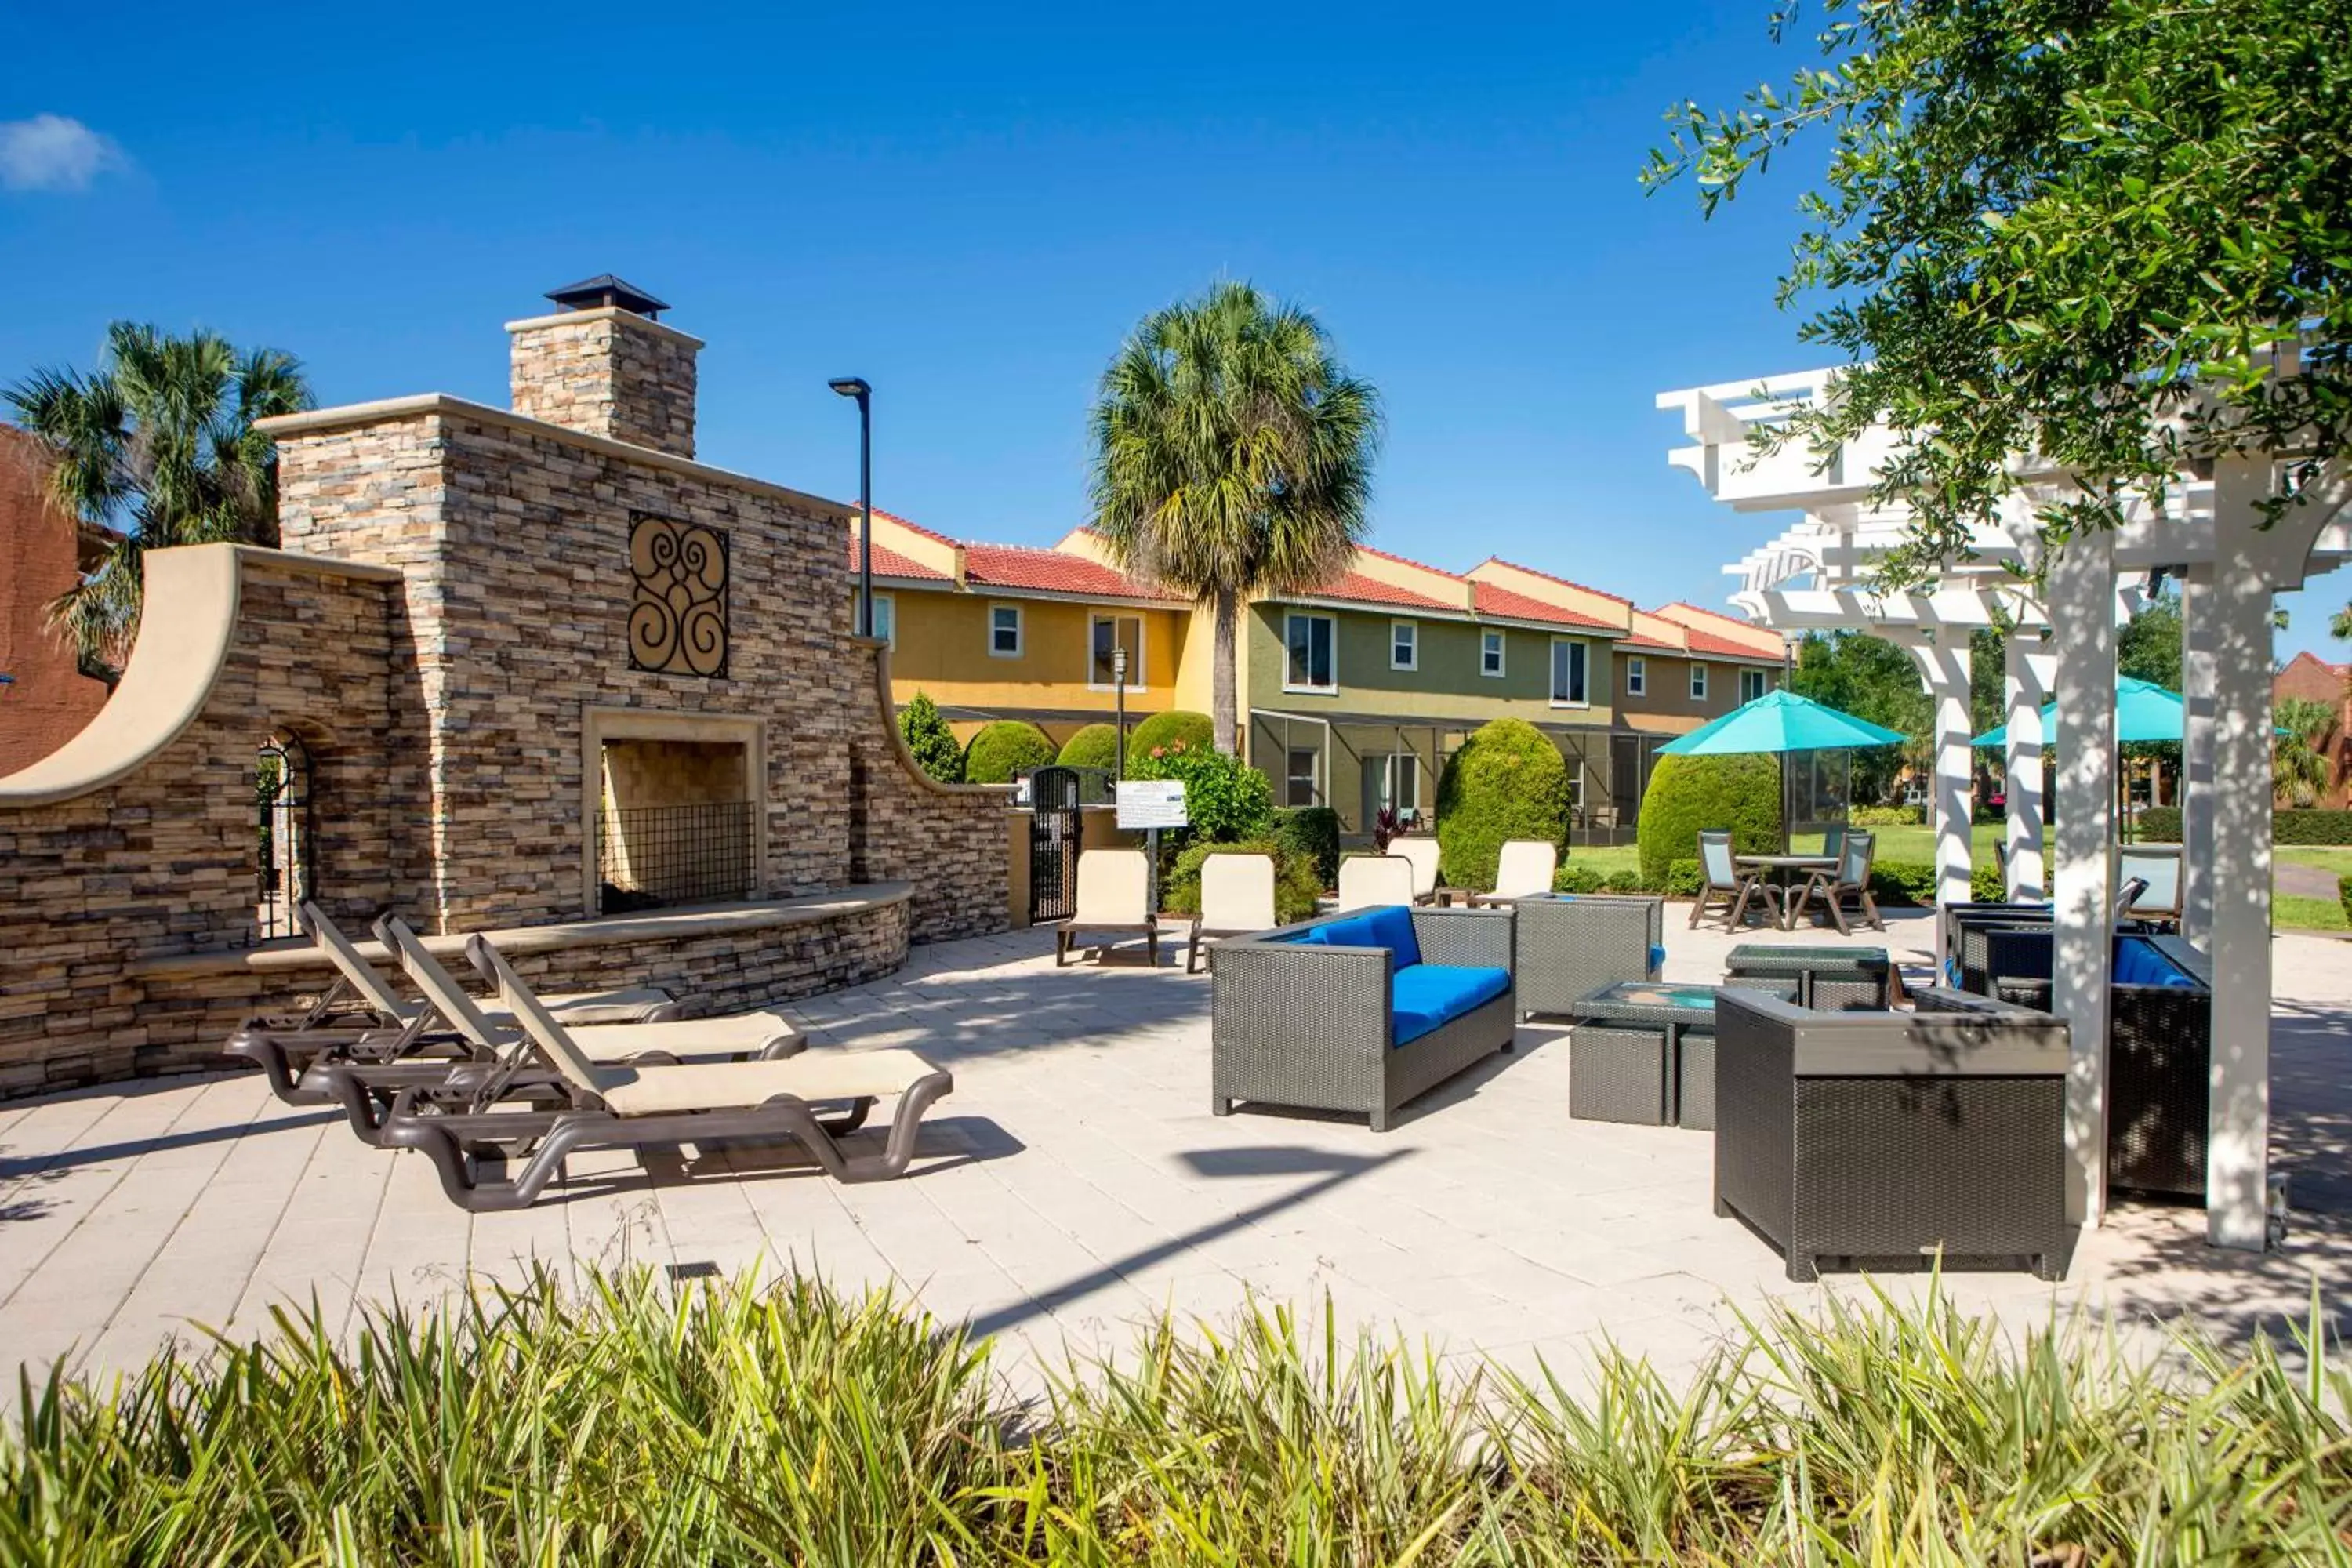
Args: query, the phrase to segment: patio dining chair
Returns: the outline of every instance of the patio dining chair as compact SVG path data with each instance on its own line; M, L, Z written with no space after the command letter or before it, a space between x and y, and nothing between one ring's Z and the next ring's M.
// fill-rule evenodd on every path
M1406 859L1413 868L1412 897L1403 902L1431 902L1434 898L1439 878L1441 847L1438 840L1433 837L1401 836L1391 839L1386 851L1387 855Z
M1703 886L1694 904L1688 925L1695 930L1707 915L1710 904L1719 901L1727 930L1738 930L1751 901L1759 900L1771 910L1777 924L1780 912L1780 892L1757 873L1740 873L1736 866L1731 832L1725 830L1702 830L1697 837Z
M1496 882L1492 892L1475 895L1470 900L1473 906L1505 904L1551 891L1558 867L1558 847L1547 840L1507 840L1500 847Z
M2181 846L2135 844L2118 847L2116 871L2118 892L2116 913L2120 918L2178 921L2181 913ZM2126 893L2126 885L2136 879L2144 885L2137 893Z
M1415 868L1406 858L1393 854L1385 856L1356 855L1341 859L1338 877L1337 907L1343 911L1390 906L1410 906L1414 900Z
M1805 913L1811 900L1819 894L1840 934L1851 934L1843 906L1849 898L1856 902L1856 911L1874 931L1885 931L1885 925L1870 889L1875 834L1867 830L1846 833L1835 868L1814 869L1789 911L1789 923L1793 927Z
M1202 939L1250 933L1270 930L1279 923L1276 912L1276 870L1273 857L1262 854L1230 853L1211 855L1202 863L1200 912L1192 921L1186 952L1186 973L1197 973L1196 962Z
M1066 965L1078 931L1118 933L1140 933L1146 937L1149 962L1156 967L1158 957L1158 928L1150 907L1150 861L1142 849L1083 849L1078 858L1073 914L1056 932L1056 967ZM1108 949L1108 943L1097 947L1097 954Z

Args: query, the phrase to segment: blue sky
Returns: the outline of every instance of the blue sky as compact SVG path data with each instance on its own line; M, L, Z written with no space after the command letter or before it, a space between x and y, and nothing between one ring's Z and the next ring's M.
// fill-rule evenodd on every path
M1633 178L1671 101L1723 102L1806 57L1767 41L1768 0L1696 0L1673 7L1088 6L635 5L397 12L327 5L252 21L181 7L51 7L14 26L0 78L0 123L63 116L106 141L47 154L46 188L0 188L0 381L38 363L87 363L110 318L210 328L300 355L324 404L433 390L503 403L506 320L537 311L545 288L611 269L673 302L672 322L704 338L700 446L707 460L832 495L855 495L854 417L824 381L859 373L877 385L876 502L952 534L1043 544L1082 518L1088 395L1117 341L1141 315L1223 275L1247 279L1318 311L1352 367L1382 388L1390 424L1373 507L1379 544L1457 570L1496 552L1637 598L1722 604L1721 565L1772 526L1719 510L1664 458L1677 432L1656 391L1815 363L1771 299L1803 172L1792 163L1711 225L1683 191L1645 199ZM2344 652L2324 636L2333 584L2296 611L2281 647Z

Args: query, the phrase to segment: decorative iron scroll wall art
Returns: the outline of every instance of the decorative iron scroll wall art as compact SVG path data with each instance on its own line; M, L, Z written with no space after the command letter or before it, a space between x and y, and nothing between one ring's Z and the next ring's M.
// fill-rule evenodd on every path
M628 626L630 667L635 669L718 678L728 674L730 543L726 531L691 522L632 510L630 542L634 595Z

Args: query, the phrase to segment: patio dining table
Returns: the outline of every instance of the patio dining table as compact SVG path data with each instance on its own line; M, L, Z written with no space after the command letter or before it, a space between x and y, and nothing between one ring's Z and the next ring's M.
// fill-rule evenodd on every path
M1780 893L1781 914L1779 922L1782 929L1793 929L1791 919L1791 885L1799 875L1815 870L1833 870L1838 863L1836 857L1819 854L1783 854L1769 855L1748 854L1735 857L1735 868L1773 872Z

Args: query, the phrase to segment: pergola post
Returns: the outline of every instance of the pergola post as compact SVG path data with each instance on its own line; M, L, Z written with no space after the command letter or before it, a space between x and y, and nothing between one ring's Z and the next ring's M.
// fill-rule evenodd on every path
M2049 699L2055 670L2056 658L2031 631L2018 626L2007 635L2005 651L2005 825L2006 859L2005 895L2011 901L2040 901L2049 894L2045 863L2044 756L2042 709Z
M2213 830L2215 804L2216 647L2212 605L2214 566L2202 563L2189 565L2180 578L2183 631L2182 669L2184 717L2180 788L2182 860L2182 936L2210 952L2214 901Z
M1934 709L1934 817L1936 829L1937 908L1969 901L1971 886L1971 808L1969 793L1973 773L1970 647L1966 632L1945 626L1937 635L1944 641L1906 640L1906 646L1918 667ZM1948 955L1942 951L1943 921L1937 921L1936 959L1939 970Z
M2090 1226L2099 1224L2105 1205L2106 1061L2113 958L2113 825L2116 767L2115 581L2112 535L2099 531L2072 538L2049 566L2048 609L2054 642L2057 771L2053 888L2054 938L2052 1012L2070 1022L2071 1049L2066 1131L2070 1168L2069 1220Z

